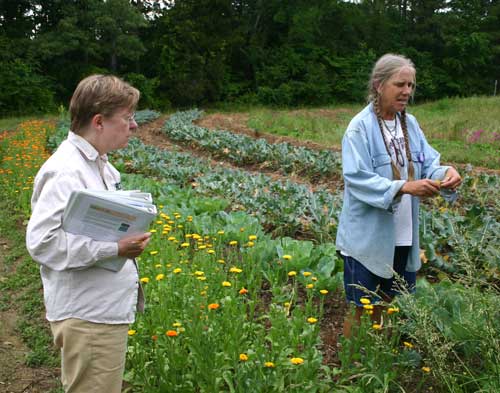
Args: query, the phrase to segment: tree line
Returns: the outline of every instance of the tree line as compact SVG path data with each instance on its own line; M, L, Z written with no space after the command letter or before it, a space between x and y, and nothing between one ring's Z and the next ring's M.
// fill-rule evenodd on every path
M7 115L49 111L66 102L79 80L92 73L112 73L123 77L142 91L141 106L151 108L185 107L225 102L282 106L314 105L363 101L368 77L374 61L383 53L390 52L407 55L415 62L417 69L417 100L429 100L449 96L464 96L476 94L493 94L495 80L500 79L500 0L373 0L351 1L325 0L78 0L1 0L0 5L0 115Z

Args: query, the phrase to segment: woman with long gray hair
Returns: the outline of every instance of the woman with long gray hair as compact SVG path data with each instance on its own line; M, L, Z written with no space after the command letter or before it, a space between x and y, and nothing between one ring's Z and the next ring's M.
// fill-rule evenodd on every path
M407 105L415 90L416 72L414 64L406 57L387 53L377 61L373 68L368 88L368 105L352 119L345 133L342 143L343 176L345 185L343 206L340 216L336 244L344 262L344 283L347 301L355 306L354 314L351 309L344 322L344 336L349 338L353 324L359 324L363 309L363 302L375 304L372 320L380 325L383 307L379 303L391 301L398 292L394 282L394 275L400 276L409 292L414 290L417 272L421 265L419 254L419 198L436 196L445 189L451 197L461 182L460 174L452 167L440 165L440 155L428 143L415 117L406 112Z

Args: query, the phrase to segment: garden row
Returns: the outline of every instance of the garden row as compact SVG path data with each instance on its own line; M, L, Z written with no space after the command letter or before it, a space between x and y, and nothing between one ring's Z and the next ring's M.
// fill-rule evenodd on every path
M193 110L174 113L164 124L163 131L170 139L211 152L215 157L227 159L239 166L245 166L258 164L261 169L277 170L284 174L293 174L303 176L313 180L323 180L335 177L339 178L341 171L341 160L340 153L325 149L320 151L300 146L298 147L286 142L270 144L263 138L255 139L248 136L221 130L213 131L192 123L203 115L203 111Z

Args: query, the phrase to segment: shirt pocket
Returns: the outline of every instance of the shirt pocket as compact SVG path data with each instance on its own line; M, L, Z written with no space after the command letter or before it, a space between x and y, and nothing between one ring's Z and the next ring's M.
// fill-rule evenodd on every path
M391 165L391 157L386 153L382 153L384 154L379 154L372 157L372 163L374 172L381 176L391 179L393 177Z
M414 167L414 176L415 180L421 179L422 177L422 167L423 163L421 157L423 157L423 152L418 150L412 150L411 155L412 162Z

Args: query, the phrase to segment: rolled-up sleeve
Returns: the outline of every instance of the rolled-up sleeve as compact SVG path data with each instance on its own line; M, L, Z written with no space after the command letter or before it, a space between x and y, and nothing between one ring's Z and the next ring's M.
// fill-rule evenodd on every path
M343 173L344 178L349 187L350 191L355 198L365 203L374 207L390 211L394 209L400 201L400 198L396 196L406 180L392 180L378 174L374 171L372 159L368 149L368 142L363 131L356 129L348 129L345 134L342 143L342 151Z
M65 232L62 228L62 219L64 211L72 191L84 188L78 178L73 174L58 173L54 175L47 171L36 183L32 203L33 211L27 227L26 241L27 249L34 260L38 263L56 271L71 269L83 269L91 266L100 260L115 256L118 252L118 243L97 241L85 236L77 235Z

